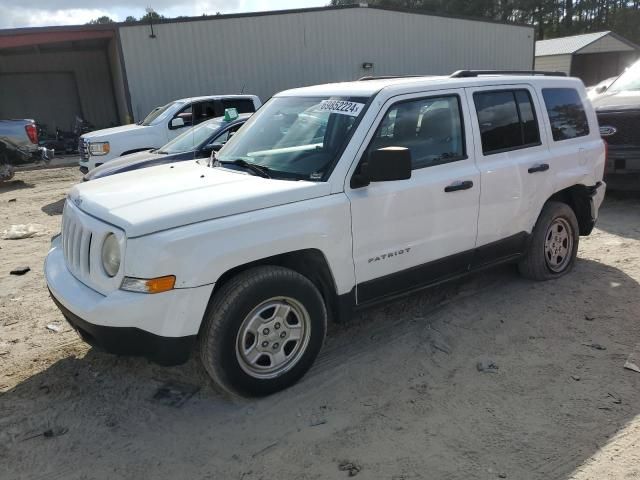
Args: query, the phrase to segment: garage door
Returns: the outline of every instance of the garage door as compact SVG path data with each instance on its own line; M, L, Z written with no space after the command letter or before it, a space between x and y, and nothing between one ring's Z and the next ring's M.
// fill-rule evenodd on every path
M0 74L0 118L32 118L41 124L45 124L50 132L55 132L56 128L66 131L73 130L76 115L81 116L79 97L75 78L73 72L56 72L54 73L22 73Z

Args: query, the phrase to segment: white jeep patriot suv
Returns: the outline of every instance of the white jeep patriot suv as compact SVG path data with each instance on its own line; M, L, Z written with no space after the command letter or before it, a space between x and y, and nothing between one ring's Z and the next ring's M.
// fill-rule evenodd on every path
M152 167L74 186L64 208L61 236L54 239L45 264L46 280L55 303L86 341L115 353L142 354L166 365L185 361L194 342L199 341L202 362L214 381L226 391L244 395L265 395L292 385L309 369L323 344L328 320L344 318L350 311L502 262L517 262L524 276L541 281L566 275L575 262L579 236L592 232L604 194L605 149L593 110L580 80L547 74L461 71L447 77L383 78L302 88L278 93L256 113L212 159Z

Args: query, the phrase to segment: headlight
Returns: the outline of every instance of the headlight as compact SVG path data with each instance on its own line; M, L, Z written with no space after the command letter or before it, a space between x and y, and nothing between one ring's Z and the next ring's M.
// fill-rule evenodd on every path
M110 147L109 142L90 142L89 145L89 150L91 155L98 156L107 155L110 151Z
M103 242L102 251L102 263L105 271L109 277L114 277L118 272L120 267L121 257L120 247L117 238L113 233L109 233Z

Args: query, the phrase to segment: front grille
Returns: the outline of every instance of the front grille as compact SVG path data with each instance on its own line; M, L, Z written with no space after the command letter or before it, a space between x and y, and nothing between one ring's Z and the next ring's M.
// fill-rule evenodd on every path
M609 145L625 145L629 146L640 145L640 112L621 112L619 113L598 113L598 119L600 127L613 127L617 130L615 134L604 137Z
M79 145L78 150L80 155L81 161L88 161L89 157L89 143L88 141L81 138L79 141Z
M67 267L72 274L81 280L89 278L91 274L91 263L90 259L91 245L93 238L92 232L82 224L76 216L71 208L65 208L63 217L62 234L62 244L65 260Z

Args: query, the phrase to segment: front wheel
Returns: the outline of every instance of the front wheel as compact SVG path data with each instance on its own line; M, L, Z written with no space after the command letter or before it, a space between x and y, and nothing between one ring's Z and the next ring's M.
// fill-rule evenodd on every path
M551 201L545 205L535 226L530 241L526 255L519 263L519 271L523 276L536 280L547 280L557 278L569 272L573 267L577 254L579 238L579 229L577 220L574 212L566 203Z
M276 266L262 266L245 271L230 280L214 296L207 310L200 336L200 348L203 365L216 384L228 393L253 396L267 395L288 387L300 379L312 365L320 350L326 334L327 312L323 299L315 285L307 278L292 270Z

